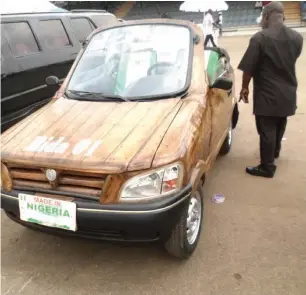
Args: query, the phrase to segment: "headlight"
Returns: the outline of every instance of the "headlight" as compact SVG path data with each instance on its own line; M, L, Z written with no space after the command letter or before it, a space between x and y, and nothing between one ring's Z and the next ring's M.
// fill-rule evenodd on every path
M125 183L122 188L120 192L120 201L132 201L153 199L157 197L165 195L175 191L182 187L183 175L184 170L182 163L175 163L146 173L138 175L132 178Z

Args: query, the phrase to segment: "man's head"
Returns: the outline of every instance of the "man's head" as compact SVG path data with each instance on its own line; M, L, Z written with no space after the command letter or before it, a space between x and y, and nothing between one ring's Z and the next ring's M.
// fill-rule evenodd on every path
M210 9L206 12L212 15L213 11L212 13L212 9Z
M281 2L274 1L272 2L271 2L264 7L262 15L261 26L263 28L267 28L278 23L283 23L284 19L284 10L283 6Z

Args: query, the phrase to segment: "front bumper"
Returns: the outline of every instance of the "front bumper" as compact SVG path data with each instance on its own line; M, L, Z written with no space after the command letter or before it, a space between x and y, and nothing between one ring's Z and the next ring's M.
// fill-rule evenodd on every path
M106 240L127 241L133 241L137 242L146 241L167 240L177 222L178 222L181 215L188 207L192 189L190 184L175 194L150 203L139 204L108 204L102 205L98 202L75 199L77 210L76 214L78 230L75 232L49 227L42 226L37 224L25 222L20 219L18 193L36 194L33 192L29 192L13 190L9 193L1 190L1 207L12 220L23 225L46 232L91 238Z

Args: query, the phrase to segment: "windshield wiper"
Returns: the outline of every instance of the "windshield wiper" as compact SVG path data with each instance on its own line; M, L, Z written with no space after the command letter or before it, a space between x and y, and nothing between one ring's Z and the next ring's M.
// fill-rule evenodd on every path
M101 94L103 97L104 98L116 99L128 102L129 100L130 102L130 100L122 96L109 94L102 94L101 92Z
M66 90L69 92L79 97L93 97L91 96L97 97L101 95L98 93L85 91L71 90Z
M83 99L84 99L88 98L88 100L92 99L97 100L105 100L109 99L112 100L116 100L114 99L125 101L129 101L128 99L121 96L115 95L111 95L100 93L84 91L72 90L66 90L69 92Z

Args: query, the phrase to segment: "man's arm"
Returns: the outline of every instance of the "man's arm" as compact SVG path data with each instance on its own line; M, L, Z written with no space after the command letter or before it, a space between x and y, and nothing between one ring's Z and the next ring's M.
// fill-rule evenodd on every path
M245 72L243 72L242 81L242 86L240 94L239 103L242 99L245 103L248 103L249 88L249 84L252 78L253 77L249 74Z
M242 100L248 104L249 84L260 61L261 51L261 34L257 32L250 40L249 45L245 53L238 66L238 67L242 72L243 70L242 84L242 88L239 101Z
M303 41L304 41L302 36L299 34L298 37L298 42L297 40L298 44L298 49L299 47L298 51L298 55L297 58L299 58L302 52L303 48Z
M252 78L253 77L249 74L245 72L243 72L242 83L242 88L248 88L249 86L250 81Z

